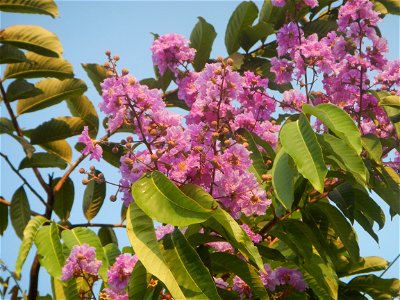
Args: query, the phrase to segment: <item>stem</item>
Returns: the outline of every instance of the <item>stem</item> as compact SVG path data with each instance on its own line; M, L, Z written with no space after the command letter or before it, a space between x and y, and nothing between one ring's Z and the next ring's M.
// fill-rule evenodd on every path
M388 266L380 275L379 277L381 278L394 264L397 260L398 258L399 260L400 255L399 253L396 257Z
M20 178L33 194L38 197L38 198L43 204L43 205L47 206L46 202L45 201L41 195L37 193L29 183L22 175L13 165L6 154L0 152L0 156L3 157L10 167Z
M73 224L69 226L69 228L82 227L103 227L120 228L126 228L126 226L122 224L114 224L96 223L83 223L79 224Z

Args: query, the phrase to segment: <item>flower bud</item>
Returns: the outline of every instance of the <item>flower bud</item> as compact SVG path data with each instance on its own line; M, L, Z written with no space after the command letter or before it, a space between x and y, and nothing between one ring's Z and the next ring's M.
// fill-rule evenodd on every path
M217 59L218 62L223 62L223 60L224 60L222 56L218 56Z
M111 77L115 74L110 70L106 72L106 76L109 77Z
M109 198L111 202L115 202L116 200L116 196L115 195L111 195Z
M211 125L212 128L216 128L218 126L218 122L214 120L215 121L212 121L210 125Z
M234 64L234 60L232 58L228 58L227 60L227 64L230 66L232 66Z
M85 173L85 169L84 168L80 168L79 171L79 173L84 174Z
M151 154L150 158L151 156L151 161L152 161L154 162L158 160L158 156L155 154Z
M262 177L262 180L267 181L271 181L272 179L272 175L270 174L264 174L260 177Z
M118 146L117 148L116 146L112 148L112 153L117 154L119 151Z
M91 171L95 171L95 169L96 171L95 166L92 165L89 167Z
M113 58L116 62L117 61L120 59L119 55L114 55Z
M122 75L126 75L129 74L129 70L127 68L123 68L121 72L122 72Z
M111 55L111 51L110 50L106 50L105 53L106 56L110 56Z

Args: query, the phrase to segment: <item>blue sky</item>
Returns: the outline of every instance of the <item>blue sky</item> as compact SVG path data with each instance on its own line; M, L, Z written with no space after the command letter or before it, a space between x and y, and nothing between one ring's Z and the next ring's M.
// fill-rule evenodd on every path
M133 75L140 79L154 76L152 66L150 48L153 38L150 32L161 34L176 32L188 37L199 16L203 17L214 26L218 34L213 49L212 56L226 56L224 41L224 32L231 13L239 2L235 1L57 1L61 17L54 19L47 16L3 13L0 16L1 28L16 24L33 24L42 26L56 33L64 46L64 57L73 64L76 77L81 78L88 84L87 96L91 99L96 107L101 100L82 68L81 63L101 63L105 61L104 51L109 48L113 54L119 54L121 58L118 66L128 68ZM378 199L387 215L387 224L378 234L381 240L379 245L361 229L357 226L362 256L380 255L390 261L399 253L399 217L390 222L387 205ZM52 117L69 115L66 104L62 103L44 111L25 114L19 118L20 124L26 129L33 128ZM382 33L388 40L390 50L389 59L399 58L399 18L387 16L380 26ZM16 237L13 231L10 227L1 240L0 257L13 269L20 242ZM1 160L1 196L11 201L12 194L21 185L20 181ZM85 222L82 212L83 187L80 183L83 177L77 172L72 177L75 183L75 201L71 219L72 223ZM93 221L99 223L119 223L121 202L112 203L106 200L103 209ZM1 136L1 151L8 154L11 161L17 166L24 154L15 141L5 136ZM81 166L87 168L92 164L103 171L108 181L117 182L119 178L118 170L104 162L86 161ZM40 291L50 292L48 277L42 269L40 276ZM23 271L22 285L24 289L28 289L29 264L33 256L32 252ZM385 277L399 277L399 261L385 275ZM121 247L129 244L123 229L117 229ZM29 193L33 209L42 212L44 207ZM22 173L40 190L31 171L27 170ZM61 170L43 169L43 174L54 172L56 177L63 175ZM108 196L116 191L112 186L107 186ZM74 160L80 155L75 151ZM3 110L1 116L8 117ZM72 145L77 140L72 138ZM101 121L105 115L100 114Z

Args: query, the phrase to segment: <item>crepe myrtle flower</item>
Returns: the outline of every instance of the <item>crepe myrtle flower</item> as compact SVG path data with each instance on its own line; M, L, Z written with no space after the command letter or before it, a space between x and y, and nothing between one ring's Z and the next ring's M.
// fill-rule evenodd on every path
M89 130L88 126L84 126L84 128L81 135L79 136L78 141L79 142L85 144L85 148L80 152L85 155L89 155L90 153L90 160L94 158L95 159L99 161L102 156L103 151L100 145L96 144L90 137L88 131Z
M61 280L66 281L72 278L83 277L87 275L97 277L98 271L102 264L102 261L96 259L96 253L95 248L90 246L87 244L80 245L75 245L72 250L62 270Z

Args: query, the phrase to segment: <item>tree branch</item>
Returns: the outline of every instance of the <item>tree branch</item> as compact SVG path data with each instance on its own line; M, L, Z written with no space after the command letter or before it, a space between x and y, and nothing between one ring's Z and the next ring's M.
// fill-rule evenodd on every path
M6 154L0 152L0 156L4 158L4 159L10 167L18 176L24 183L35 196L41 201L43 205L47 206L46 202L45 201L41 195L37 192L36 191L22 175L13 165Z

